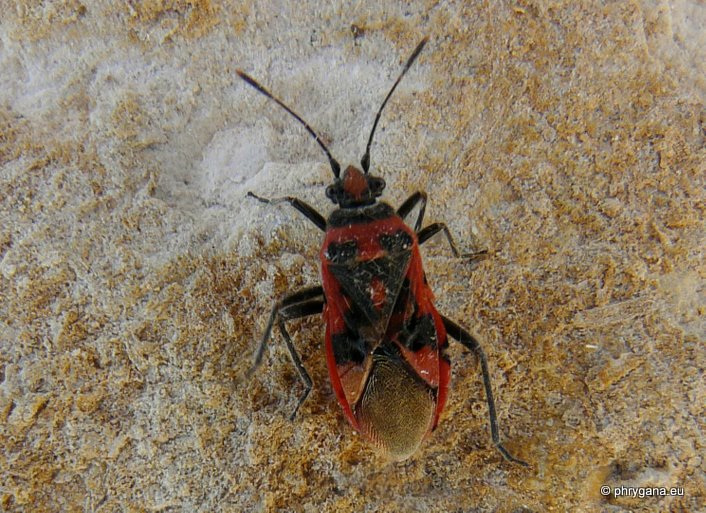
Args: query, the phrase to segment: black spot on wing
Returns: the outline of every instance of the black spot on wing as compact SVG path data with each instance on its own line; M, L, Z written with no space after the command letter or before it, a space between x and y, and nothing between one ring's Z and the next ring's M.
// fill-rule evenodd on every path
M379 236L380 245L389 253L397 253L407 251L411 248L413 241L412 237L404 230L401 229L392 234L383 234Z
M432 314L427 314L419 317L413 315L407 323L400 338L400 342L409 349L415 352L425 347L430 347L435 350L438 345L436 328Z
M356 240L351 240L340 243L332 242L326 247L325 256L330 262L339 264L351 261L356 257L358 250Z
M367 354L367 347L365 341L357 334L350 330L346 330L345 332L332 335L332 342L334 357L337 365L342 365L349 362L353 362L360 365L364 360Z

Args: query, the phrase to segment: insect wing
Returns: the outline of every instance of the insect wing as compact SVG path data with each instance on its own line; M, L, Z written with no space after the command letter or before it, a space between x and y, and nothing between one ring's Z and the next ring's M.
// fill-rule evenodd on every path
M445 399L450 367L445 357L440 359L440 350L446 347L446 335L440 318L433 306L433 297L425 281L415 235L397 216L359 227L349 226L341 234L329 233L322 252L322 275L327 297L326 317L327 325L326 343L328 364L333 388L348 420L360 432L394 459L403 459L411 455L436 424Z

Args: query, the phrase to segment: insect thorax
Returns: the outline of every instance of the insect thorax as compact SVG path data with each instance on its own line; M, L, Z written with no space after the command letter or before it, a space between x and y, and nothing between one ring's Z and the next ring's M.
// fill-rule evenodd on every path
M389 218L395 214L394 209L388 204L384 202L378 202L372 205L354 208L339 208L333 211L329 217L327 224L329 228L338 228L354 224L367 223L373 221Z

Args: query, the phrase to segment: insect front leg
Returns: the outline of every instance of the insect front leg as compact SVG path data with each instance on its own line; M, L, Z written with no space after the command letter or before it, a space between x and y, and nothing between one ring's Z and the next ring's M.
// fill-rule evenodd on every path
M448 335L458 341L475 354L480 362L487 402L491 431L492 440L495 446L506 460L525 466L529 465L525 462L515 457L508 452L500 441L495 405L489 371L486 356L479 342L468 332L453 321L443 316L442 317L443 322Z
M262 198L249 191L246 195L254 198L263 203L270 204L276 204L284 202L288 203L299 211L322 231L326 232L326 219L311 206L303 201L290 196L272 199Z
M427 194L422 191L417 191L408 198L397 210L397 215L403 219L405 219L416 205L420 203L420 208L417 219L414 226L414 231L419 232L424 218L427 200Z

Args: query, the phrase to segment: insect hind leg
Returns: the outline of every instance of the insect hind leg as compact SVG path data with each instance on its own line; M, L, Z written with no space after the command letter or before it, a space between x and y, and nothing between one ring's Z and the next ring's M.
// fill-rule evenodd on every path
M442 315L443 322L448 335L458 341L475 354L480 361L488 409L492 440L497 449L506 460L528 467L529 466L526 462L515 457L503 446L500 439L496 411L489 371L486 356L479 342L468 332L453 321Z
M288 196L279 198L269 199L261 197L249 191L246 196L252 197L265 204L277 204L285 202L289 204L300 212L322 231L326 232L326 221L324 217L310 205L303 201L295 197Z

